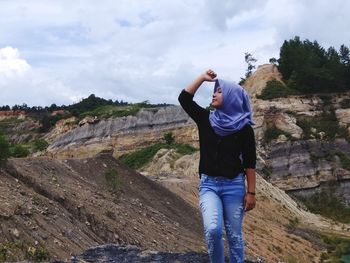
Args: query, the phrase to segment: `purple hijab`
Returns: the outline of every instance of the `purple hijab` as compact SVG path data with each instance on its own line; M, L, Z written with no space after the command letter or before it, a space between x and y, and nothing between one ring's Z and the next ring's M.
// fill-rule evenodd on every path
M217 135L224 136L237 132L247 124L254 125L256 124L252 119L252 114L250 106L249 97L247 93L244 88L237 84L233 82L228 81L221 79L217 79L215 82L214 93L220 85L222 92L222 105L218 108L210 112L209 119L210 123L214 130Z

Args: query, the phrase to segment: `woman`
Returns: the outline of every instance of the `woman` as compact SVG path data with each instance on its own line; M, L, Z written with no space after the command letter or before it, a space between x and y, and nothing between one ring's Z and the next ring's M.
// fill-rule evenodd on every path
M251 112L248 95L242 87L235 83L216 78L216 72L208 70L200 76L179 94L179 102L188 115L196 122L199 134L200 150L199 175L200 179L199 188L199 203L203 221L204 231L209 256L211 263L224 263L224 245L222 237L222 224L224 223L229 246L230 262L244 262L244 242L242 234L242 227L244 212L251 210L255 207L255 193L256 179L255 175L256 151L254 131L251 125L256 125L251 118ZM209 111L199 106L193 99L195 93L204 81L215 82L214 92L211 105L215 110ZM245 179L247 179L247 190L246 192Z

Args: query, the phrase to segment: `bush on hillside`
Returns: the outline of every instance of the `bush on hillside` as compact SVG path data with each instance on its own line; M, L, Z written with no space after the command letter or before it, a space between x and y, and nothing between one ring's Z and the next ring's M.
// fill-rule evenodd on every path
M10 146L5 136L1 131L0 133L0 165L3 165L7 160L10 156L11 155L10 150Z
M15 145L10 147L11 156L19 158L26 157L30 154L29 150L23 146L19 144L17 144Z
M280 97L286 97L289 95L294 95L299 93L295 90L291 89L287 86L283 85L284 84L279 81L275 80L272 80L267 82L266 86L261 93L262 94L255 96L259 99L267 100Z
M46 150L47 146L48 148L49 143L45 140L40 138L41 139L36 139L34 142L34 149L37 151L41 151Z

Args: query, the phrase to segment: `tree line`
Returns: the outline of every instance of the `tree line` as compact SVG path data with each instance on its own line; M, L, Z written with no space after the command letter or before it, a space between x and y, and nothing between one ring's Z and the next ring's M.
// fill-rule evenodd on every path
M312 42L307 39L303 41L297 36L292 39L284 42L280 50L280 58L276 60L275 58L270 59L271 63L278 63L277 67L283 77L284 82L286 83L288 87L302 93L318 93L337 92L350 91L350 52L348 47L343 44L340 47L338 51L332 46L327 49L323 48L316 40Z

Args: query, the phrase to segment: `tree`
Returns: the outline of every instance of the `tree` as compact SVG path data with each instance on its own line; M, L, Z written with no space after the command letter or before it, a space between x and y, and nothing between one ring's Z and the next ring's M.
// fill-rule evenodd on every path
M339 53L340 53L340 63L348 67L349 65L350 67L350 52L348 47L344 45L341 45Z
M269 61L270 64L277 65L278 62L276 58L272 57L274 58L270 58Z
M252 64L256 62L257 62L257 58L256 60L251 54L246 52L245 55L245 61L248 65L247 70L245 76L246 80L250 75L251 77L252 71L254 68L255 70L255 65Z

